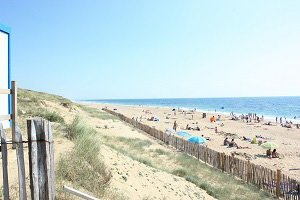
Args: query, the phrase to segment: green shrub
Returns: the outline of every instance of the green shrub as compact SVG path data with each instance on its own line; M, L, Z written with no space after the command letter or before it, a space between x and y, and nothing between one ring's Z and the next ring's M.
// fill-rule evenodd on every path
M173 174L180 177L185 177L187 175L187 171L184 169L177 169L173 171L172 170L172 174Z
M170 155L170 153L161 149L155 149L155 152L159 155Z
M54 112L44 111L46 112L37 113L37 116L41 117L48 120L48 121L53 122L64 123L64 118L57 113L58 112Z
M67 138L72 139L76 139L84 136L85 135L91 135L96 133L97 132L93 129L87 126L83 120L81 120L79 116L76 116L72 122L71 124L66 125L66 128Z

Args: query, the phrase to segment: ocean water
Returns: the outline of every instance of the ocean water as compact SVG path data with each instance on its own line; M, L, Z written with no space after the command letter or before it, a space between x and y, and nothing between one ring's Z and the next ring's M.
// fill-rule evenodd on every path
M265 118L274 119L275 121L275 117L285 117L290 120L296 121L300 121L300 97L243 97L239 98L181 98L159 99L124 99L102 100L83 100L86 102L103 103L108 104L129 105L133 105L138 106L142 105L147 106L151 106L168 107L173 108L192 109L196 108L198 110L208 112L215 112L228 114L232 112L236 114L242 114L255 113L259 116L264 115ZM296 117L296 120L293 119Z

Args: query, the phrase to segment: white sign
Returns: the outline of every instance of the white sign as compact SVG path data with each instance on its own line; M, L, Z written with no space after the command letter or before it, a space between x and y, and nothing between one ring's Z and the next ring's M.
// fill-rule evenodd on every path
M6 30L0 25L0 89L9 89L10 76L9 63L9 32ZM7 94L0 94L0 115L9 115L10 113L9 95ZM1 124L2 122L4 128L8 128L10 127L10 123L7 119L6 121L1 121Z

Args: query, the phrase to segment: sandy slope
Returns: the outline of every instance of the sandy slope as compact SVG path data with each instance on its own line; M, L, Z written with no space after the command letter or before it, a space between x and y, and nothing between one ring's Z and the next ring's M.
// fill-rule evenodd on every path
M115 190L121 193L130 199L173 199L213 199L202 190L184 179L159 170L155 169L137 161L135 161L130 158L118 153L111 149L106 146L102 146L101 152L105 159L105 163L109 166L113 175L111 186Z

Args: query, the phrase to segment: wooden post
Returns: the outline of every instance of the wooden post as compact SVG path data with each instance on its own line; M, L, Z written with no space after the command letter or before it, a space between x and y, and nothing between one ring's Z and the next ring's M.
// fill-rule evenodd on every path
M35 126L33 120L27 120L27 131L29 143L28 143L29 163L29 170L30 182L31 198L32 200L36 200L39 199L39 191L38 174L37 151L37 142L35 142L36 140L36 131Z
M16 148L16 144L14 143L16 140L16 125L18 113L16 112L18 111L17 108L17 85L16 81L12 81L11 97L12 101L12 116L11 114L12 118L12 139L13 143L12 148L14 149Z
M5 133L1 122L0 125L0 130L1 140L2 160L2 165L3 183L3 196L4 200L9 200L9 192L8 175L8 169L7 152L7 143Z
M17 125L16 130L16 135L17 148L16 152L17 158L18 168L19 186L19 199L27 199L26 189L26 185L25 168L24 159L23 148L22 137L20 128Z
M223 153L225 152L221 153L222 165L222 170L224 173L225 169L225 153Z
M278 169L277 172L276 187L276 197L280 197L280 189L281 175L281 170Z
M250 160L248 160L247 163L247 183L249 183L250 179L250 173L251 175L250 168Z
M31 188L32 198L34 200L44 199L51 200L55 199L54 168L54 152L52 136L51 127L49 122L40 118L36 118L38 119L28 120L27 123L29 144L29 159Z
M204 152L205 164L207 163L207 147L205 147L204 150Z

